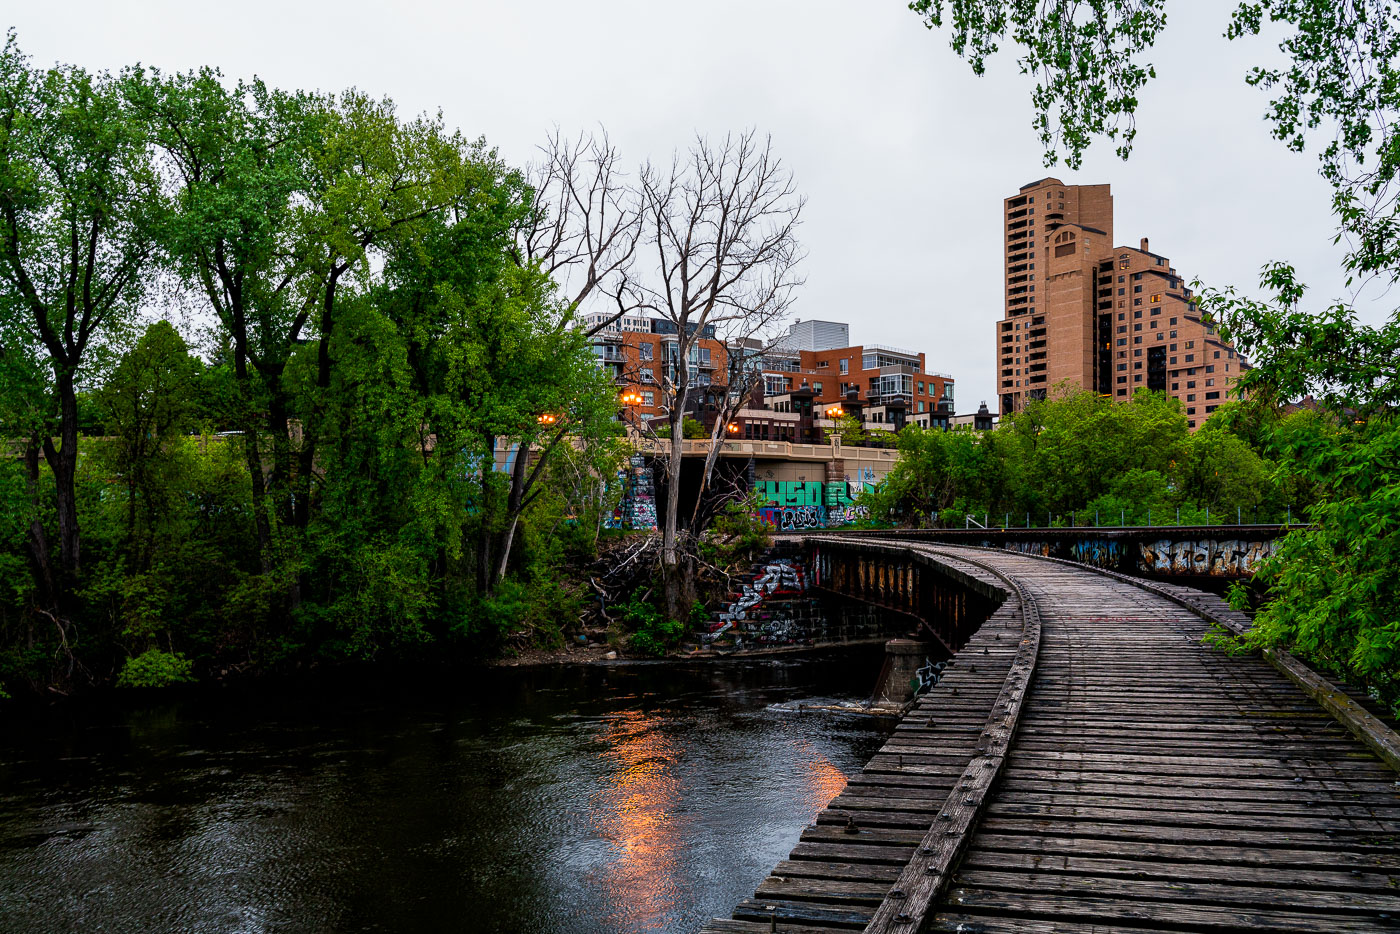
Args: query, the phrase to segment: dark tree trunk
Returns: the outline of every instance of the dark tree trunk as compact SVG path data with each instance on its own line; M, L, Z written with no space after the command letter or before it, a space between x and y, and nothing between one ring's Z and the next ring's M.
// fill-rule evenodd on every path
M60 410L59 447L55 449L51 439L45 438L44 451L55 480L55 498L62 584L59 595L64 596L76 585L80 570L80 536L76 497L76 472L78 456L78 420L76 394L71 373L64 373L58 377L56 388Z
M30 438L25 445L24 456L27 489L32 513L28 533L29 556L38 594L40 605L53 612L57 608L55 580L49 537L42 520L42 503L38 485L40 472L39 457L40 441L36 438Z

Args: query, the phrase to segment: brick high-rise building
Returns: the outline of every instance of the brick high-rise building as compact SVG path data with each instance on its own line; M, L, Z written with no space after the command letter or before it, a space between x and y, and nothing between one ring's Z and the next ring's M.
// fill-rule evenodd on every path
M1151 252L1144 237L1138 247L1113 247L1112 197L1108 185L1073 186L1048 177L1028 185L1004 201L1006 281L1005 313L997 328L998 383L1002 413L1015 411L1063 381L1124 401L1138 388L1155 389L1180 400L1193 430L1222 402L1247 364L1209 325L1203 323L1190 292L1165 257Z

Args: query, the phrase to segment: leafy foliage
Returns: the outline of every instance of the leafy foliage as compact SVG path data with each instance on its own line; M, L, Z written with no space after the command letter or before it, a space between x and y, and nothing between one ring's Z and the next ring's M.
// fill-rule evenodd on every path
M627 644L632 651L645 656L659 657L679 644L687 629L686 623L679 620L668 619L663 612L647 602L636 598L623 607L623 621L634 630Z
M908 6L932 29L950 25L952 46L957 55L967 58L976 74L984 74L987 59L997 51L1004 37L1019 45L1018 65L1022 73L1036 75L1037 84L1033 93L1034 125L1046 151L1045 164L1054 165L1062 149L1069 167L1079 168L1083 153L1096 135L1119 141L1117 152L1126 159L1136 135L1135 118L1138 91L1156 74L1152 66L1138 61L1165 25L1165 0L1075 0L1053 3L1032 3L1015 0L912 0Z
M520 225L548 220L524 174L432 117L401 118L387 98L283 91L258 82L228 82L213 68L172 75L137 67L115 75L30 67L12 35L0 55L0 425L21 456L0 460L0 681L37 688L109 681L146 686L283 666L496 651L519 640L555 644L585 598L562 570L595 549L611 478L625 454L612 389L553 279L517 249ZM168 320L137 328L139 302L161 273L210 324L196 355Z
M1031 402L1023 412L1010 414L994 432L924 430L910 425L899 434L900 459L887 478L860 498L873 517L916 526L937 523L963 525L965 515L1014 524L1166 524L1173 521L1204 522L1208 511L1218 521L1283 519L1290 507L1302 511L1307 503L1289 498L1300 491L1289 484L1279 465L1219 424L1229 407L1223 407L1199 432L1189 434L1186 418L1175 401L1143 389L1125 405L1088 392L1063 392L1056 398Z
M152 688L165 687L176 683L193 681L192 662L177 653L170 653L154 647L137 656L127 659L115 682L119 687Z

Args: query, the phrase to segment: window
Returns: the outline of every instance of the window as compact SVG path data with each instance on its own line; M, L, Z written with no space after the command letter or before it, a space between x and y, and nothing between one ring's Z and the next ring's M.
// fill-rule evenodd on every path
M1221 354L1219 350L1217 350L1213 352L1213 358L1215 359L1219 359Z
M1215 364L1210 364L1205 367L1205 371L1208 373L1213 373L1215 370Z
M1121 283L1125 281L1125 277L1121 275L1120 274L1117 278L1117 282Z
M1189 363L1194 361L1194 354L1188 354L1184 357L1185 362Z
M1116 365L1116 370L1123 371L1127 369L1127 363L1120 363Z
M1141 344L1142 339L1141 336L1134 336L1133 341L1134 344Z
M1216 391L1205 392L1205 399L1209 400L1214 399L1220 399L1220 393L1218 390Z
M1171 317L1169 321L1169 325L1175 326L1177 323L1177 318L1175 317Z
M823 392L823 384L820 382L815 382L813 385L814 392L819 395Z
M641 361L649 361L654 359L654 344L648 342L639 344L639 356Z
M1215 384L1214 378L1209 378L1205 380L1205 386L1209 387Z
M1117 333L1126 333L1127 329L1127 325L1121 325L1117 327Z
M921 413L925 411L925 403L922 399L918 403L918 407L917 411Z
M1179 383L1173 382L1171 385L1171 389L1176 392L1179 388Z
M922 380L918 384L918 394L925 394L925 384Z
M1141 306L1141 298L1134 298L1133 301L1134 306Z
M1174 341L1177 337L1177 333L1174 329L1170 332L1170 336ZM1173 324L1176 319L1172 319Z
M1161 331L1155 333L1155 339L1159 341L1164 340L1164 335Z
M654 391L644 391L642 394L643 404L647 406L654 406L655 402Z
M1117 293L1120 296L1125 294L1125 289L1123 288L1118 288Z
M817 368L829 368L829 361L825 360L819 360L816 365Z
M849 358L844 358L839 361L839 372L843 375L847 375L849 371Z
M1116 346L1126 346L1127 342L1127 338L1118 338Z
M1141 293L1143 288L1140 284L1134 286L1134 293Z
M1189 340L1185 342L1185 349L1192 349L1194 346L1194 340Z
M1192 389L1196 387L1196 383L1193 379L1187 382L1187 388Z
M1160 303L1161 299L1161 294L1154 294L1150 296L1149 303Z
M1127 382L1127 376L1123 375L1116 378L1116 383L1122 384Z
M1134 332L1140 332L1142 329L1142 325L1139 323L1133 325Z
M648 367L640 369L640 381L646 383L654 383L655 381L653 369Z
M1117 320L1121 321L1125 320L1125 314L1120 312L1117 316Z
M1151 308L1150 315L1157 316L1161 314L1161 308L1159 307L1157 308Z

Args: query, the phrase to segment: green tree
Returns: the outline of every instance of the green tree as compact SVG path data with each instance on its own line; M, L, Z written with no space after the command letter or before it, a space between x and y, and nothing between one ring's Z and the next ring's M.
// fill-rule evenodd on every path
M53 476L60 573L51 572L46 530L35 527L33 554L45 602L69 602L82 568L76 479L78 467L79 386L101 366L103 354L116 344L146 294L163 211L144 124L122 96L119 80L106 73L92 74L73 66L33 69L10 32L0 57L0 353L11 373L37 371L9 358L31 356L46 372L40 420L31 423L30 447L41 450Z
M167 470L179 460L169 448L174 441L194 426L202 367L173 326L163 320L152 323L134 347L126 352L97 392L97 400L108 434L112 437L111 454L114 472L125 485L127 553L134 571L148 567L154 543L152 539L158 518L176 508L172 500L186 494Z

